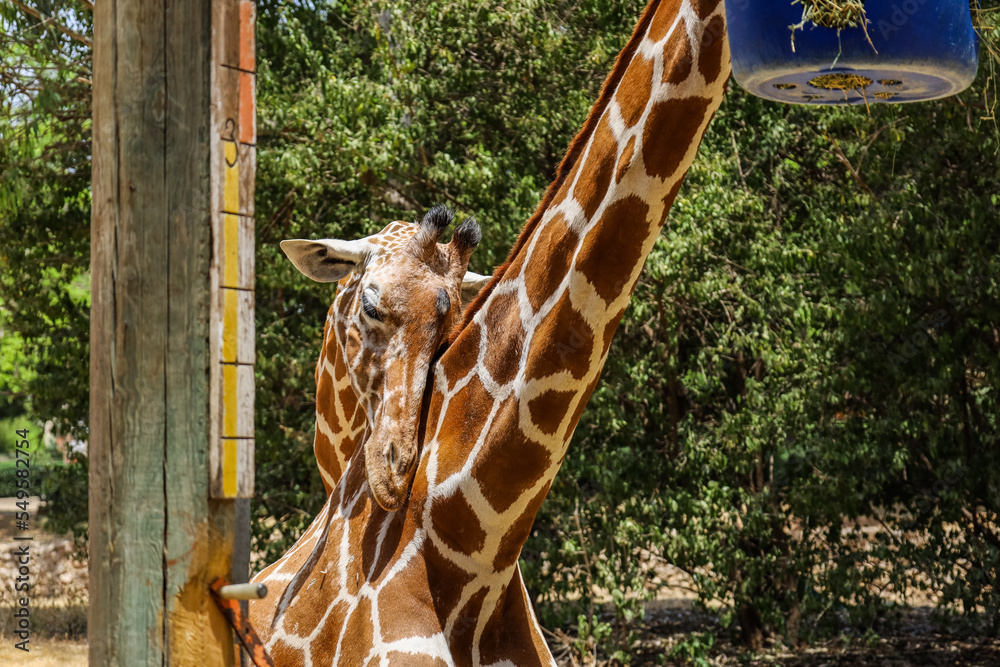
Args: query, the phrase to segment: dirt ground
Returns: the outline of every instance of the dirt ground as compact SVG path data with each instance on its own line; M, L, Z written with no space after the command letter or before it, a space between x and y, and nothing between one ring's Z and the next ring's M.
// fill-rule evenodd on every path
M993 667L1000 665L1000 642L995 640L975 641L937 635L919 628L909 630L904 629L879 638L872 647L862 642L852 646L843 639L833 640L795 651L772 650L756 656L747 656L724 635L703 666L744 667L782 666L787 667ZM713 624L712 620L687 610L673 610L648 625L633 648L632 666L683 665L680 661L666 659L671 647L690 632L703 632ZM34 667L85 667L87 663L86 640L43 639L33 642L31 652L26 654L13 648L13 639L7 637L0 639L0 665L30 665ZM566 654L564 641L551 637L551 646L562 667L576 667L582 663ZM585 665L595 665L591 660Z
M725 630L719 627L715 618L692 610L663 607L658 609L655 602L647 606L645 624L631 650L633 667L685 664L667 659L673 647L694 633L712 632L717 640L704 665L762 667L766 665L780 665L786 667L951 667L1000 667L1000 640L970 638L937 633L931 619L932 607L910 608L903 613L898 623L881 630L880 634L867 637L849 634L792 650L781 647L774 647L756 655L748 654L739 642L738 632L734 629ZM564 665L575 665L571 659L565 659Z
M848 635L793 650L774 648L756 656L744 653L733 630L721 630L714 617L691 610L691 595L675 572L658 572L664 586L658 599L647 603L644 622L630 648L633 666L696 664L669 658L672 649L693 633L713 632L716 642L700 666L723 666L852 667L857 666L918 667L1000 667L1000 640L984 640L939 634L930 620L931 607L910 608L894 627L881 630L879 636L855 637ZM87 664L86 633L86 605L87 575L86 564L72 559L72 543L67 538L36 532L32 541L33 575L33 634L28 654L16 649L12 612L16 564L12 550L13 525L0 519L0 665L31 665L35 667L82 667ZM573 647L573 639L558 628L549 634L549 643L561 666L608 665L603 656L582 658Z
M13 647L14 640L6 636L0 646L0 665L28 665L32 667L86 667L88 663L86 642L78 640L43 640L39 642L32 642L30 651L26 653Z

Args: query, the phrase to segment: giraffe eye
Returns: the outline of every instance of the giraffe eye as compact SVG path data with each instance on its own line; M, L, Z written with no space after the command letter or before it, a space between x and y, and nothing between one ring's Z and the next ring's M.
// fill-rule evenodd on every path
M362 310L367 317L377 321L382 321L382 318L371 299L368 295L367 291L363 291L361 297L361 302Z

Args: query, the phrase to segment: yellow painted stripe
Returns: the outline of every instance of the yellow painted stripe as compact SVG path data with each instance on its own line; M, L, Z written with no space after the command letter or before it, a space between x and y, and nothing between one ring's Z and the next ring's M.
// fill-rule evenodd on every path
M223 275L223 285L227 287L239 287L239 277L239 219L237 215L226 214L224 218L223 251L224 270Z
M222 361L227 362L236 362L237 356L238 324L238 315L239 295L237 290L223 288L222 292L223 302L223 332Z
M223 368L223 437L237 437L238 412L237 375L237 367L234 365L224 365Z
M223 441L224 450L223 457L223 494L227 497L235 497L237 494L237 440L227 439Z
M235 212L239 212L239 165L237 159L237 150L236 143L232 141L223 141L224 145L226 165L225 169L224 194L223 206L226 211Z

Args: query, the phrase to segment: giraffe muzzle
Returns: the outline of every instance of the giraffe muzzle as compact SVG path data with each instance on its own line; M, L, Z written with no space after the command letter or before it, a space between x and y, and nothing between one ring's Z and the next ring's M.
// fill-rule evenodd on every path
M367 479L373 497L382 508L388 511L398 510L405 504L415 469L417 447L416 438L406 439L390 438L387 442L373 435L366 444L365 458Z

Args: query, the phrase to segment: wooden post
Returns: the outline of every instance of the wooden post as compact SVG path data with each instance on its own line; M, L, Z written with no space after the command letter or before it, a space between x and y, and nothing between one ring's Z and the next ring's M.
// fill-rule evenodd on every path
M216 577L230 576L234 547L236 498L253 495L253 210L254 131L253 4L244 0L108 0L94 5L94 54L91 361L89 662L93 665L233 665L233 635L207 592Z

